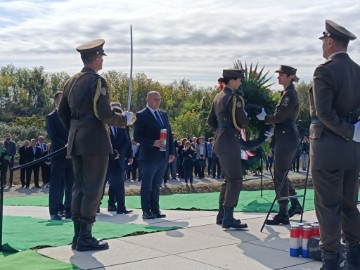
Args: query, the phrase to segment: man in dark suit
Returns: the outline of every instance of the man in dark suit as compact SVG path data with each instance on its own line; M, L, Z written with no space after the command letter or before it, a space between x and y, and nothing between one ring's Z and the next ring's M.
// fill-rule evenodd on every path
M30 146L26 148L26 161L29 162L33 161L33 160L41 158L42 155L41 150L37 145L36 139L31 139L30 144ZM40 188L39 181L39 164L35 164L33 165L28 167L26 173L26 188L30 187L31 177L32 171L34 174L34 180L35 186L36 188Z
M102 195L108 165L109 155L113 153L108 130L108 125L117 126L132 125L134 115L130 112L124 112L122 116L111 109L107 81L96 72L102 69L104 52L103 46L105 42L102 38L82 44L76 48L81 55L84 66L80 72L73 76L65 83L63 97L58 108L58 116L65 127L69 132L67 151L67 156L71 157L75 176L73 190L71 211L74 224L74 234L72 248L80 251L109 249L108 244L104 241L98 240L92 236L92 226L95 221L97 209Z
M71 159L66 159L66 151L51 158L51 176L49 194L49 211L52 220L61 220L61 213L65 210L65 218L71 218L71 208L72 188L74 180L74 176ZM54 98L56 109L54 110L46 116L46 127L51 143L51 152L54 152L62 148L67 144L68 136L68 132L59 120L58 113L58 109L63 93L59 91L55 93ZM65 196L65 200L63 204L64 194Z
M330 20L326 20L326 30L320 38L322 42L323 56L327 61L317 67L314 73L313 87L310 91L310 111L311 115L310 136L310 163L315 193L315 207L320 229L320 246L323 258L323 269L339 269L340 248L342 234L347 246L347 269L360 269L360 214L357 207L359 186L360 154L360 67L347 55L347 47L350 40L354 40L356 36L345 28Z
M132 212L132 210L127 210L125 204L125 189L124 185L125 163L126 160L129 160L129 163L132 163L132 154L131 141L128 127L122 127L120 128L112 126L110 128L110 137L113 149L114 154L110 155L109 160L109 165L108 170L109 180L110 184L108 193L109 197L108 206L108 211L115 211L119 214L128 214ZM118 204L115 206L115 202Z
M5 139L4 144L7 154L10 158L10 160L4 160L5 166L5 172L4 180L5 178L4 187L6 184L6 176L8 170L9 172L9 188L13 187L13 171L12 169L14 165L14 157L16 153L16 146L15 142L11 140L11 135L10 133L6 133L5 135Z
M160 212L159 200L160 188L164 174L168 164L174 160L174 147L171 129L166 112L161 110L159 110L161 98L159 93L155 91L150 91L146 96L147 106L136 114L136 121L134 125L134 137L136 142L140 143L141 146L139 150L139 159L142 165L141 198L141 205L143 213L143 219L163 218L167 216ZM162 129L166 129L166 141L160 138L160 132Z
M45 184L46 184L49 182L50 178L50 174L49 172L46 164L45 161L43 161L39 163L39 167L41 171L42 182ZM44 136L40 135L38 138L37 146L41 149L42 157L47 155L48 154L46 150L46 145L45 141Z
M27 159L26 161L27 155L27 148L28 148L30 144L29 140L25 140L22 146L18 149L19 159L19 165L22 165L27 163ZM20 178L22 186L23 189L25 186L26 172L27 168L23 168L21 169L20 170Z

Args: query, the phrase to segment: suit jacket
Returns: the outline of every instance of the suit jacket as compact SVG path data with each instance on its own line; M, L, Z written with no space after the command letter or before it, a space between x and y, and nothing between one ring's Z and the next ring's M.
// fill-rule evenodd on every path
M59 105L58 114L60 120L69 132L68 145L67 152L68 156L81 155L107 155L112 154L112 147L110 142L110 138L108 130L108 125L117 126L126 126L126 117L116 113L111 109L107 84L104 78L103 78L92 69L88 67L84 67L82 71L70 78L65 84L63 96Z
M124 128L121 128L115 127L116 131L116 135L115 136L113 132L111 127L110 130L110 136L111 142L114 152L114 154L110 155L109 162L109 169L112 170L117 168L115 166L117 162L123 168L121 169L125 169L125 158L132 158L132 154L131 139L129 133L129 129L128 127ZM120 158L115 160L116 154L115 155L115 150L120 154Z
M15 142L10 140L11 141L6 141L5 139L4 144L8 157L9 155L13 160L14 158L14 157L16 153L16 146Z
M275 149L294 149L298 147L300 138L299 137L299 133L295 122L298 117L299 113L299 100L298 95L293 84L291 84L281 93L281 97L276 107L274 114L265 116L265 123L270 124L275 124L274 135L273 139L275 144Z
M34 147L30 146L26 148L26 161L29 162L34 161L32 160L38 159L42 157L42 153L40 147L36 146L35 147L35 152L34 154L33 148Z
M212 106L211 110L208 117L208 122L209 126L216 130L214 137L214 152L218 155L226 155L229 153L238 153L240 156L240 149L239 138L240 132L234 128L233 121L235 121L239 127L246 127L249 121L246 115L239 96L230 89L225 87L223 91L219 92L215 97ZM235 119L233 119L232 113L232 98L235 96L237 100L235 111ZM230 126L226 128L219 127L219 123L223 124L225 123Z
M329 60L317 67L314 73L314 78L313 87L310 91L310 110L312 121L310 128L310 156L311 168L314 170L351 170L360 168L360 144L352 141L354 130L353 124L348 122L346 118L350 111L356 109L360 109L360 66L353 62L346 53L335 54L330 61Z
M49 137L51 141L51 152L53 152L58 150L62 148L66 145L68 138L68 132L61 122L58 116L57 110L56 109L49 113L46 117L46 129ZM55 157L55 158L59 156L60 157L64 158L66 153L62 153Z
M22 145L19 149L18 151L19 155L19 162L20 166L22 164L26 164L27 162L27 151L25 150L28 148L24 145Z
M172 133L170 124L168 120L168 117L165 111L160 110L160 116L164 125L167 130L167 136L166 151L160 151L159 148L153 146L155 140L158 140L160 137L160 131L162 128L157 121L150 110L147 107L136 113L136 121L134 125L134 138L136 142L140 143L141 146L138 151L139 153L139 159L144 161L149 160L154 160L163 158L165 153L166 161L169 155L174 155L174 146Z

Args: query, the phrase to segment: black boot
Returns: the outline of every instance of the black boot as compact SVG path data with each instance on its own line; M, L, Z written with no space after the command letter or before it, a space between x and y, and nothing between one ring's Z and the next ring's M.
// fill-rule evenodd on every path
M322 256L323 266L319 269L322 270L336 270L340 269L339 267L339 263L340 255L337 253L328 253L324 251L322 251Z
M300 215L302 214L303 209L300 203L297 198L293 199L290 199L291 205L290 209L288 211L288 216L291 217L292 217L297 214Z
M351 270L360 269L360 244L355 244L357 245L353 245L347 246L346 253L346 259L347 269Z
M77 241L80 234L80 222L76 221L73 222L74 226L74 234L72 242L72 249L75 250L77 245Z
M281 224L286 225L290 224L288 212L288 208L287 204L282 204L278 207L280 207L280 210L278 214L274 216L272 220L267 220L266 223L268 225L279 225Z
M228 207L224 206L224 216L222 222L222 228L227 228L225 229L232 228L239 229L243 229L248 227L247 224L243 223L241 223L241 221L234 218L233 215L234 207Z
M219 205L219 211L216 218L216 224L218 225L222 225L222 223L224 215L224 209L222 205Z
M78 238L77 243L76 250L78 251L97 250L101 250L108 249L109 247L108 243L104 241L100 240L98 240L92 236L92 224L80 223L80 234Z

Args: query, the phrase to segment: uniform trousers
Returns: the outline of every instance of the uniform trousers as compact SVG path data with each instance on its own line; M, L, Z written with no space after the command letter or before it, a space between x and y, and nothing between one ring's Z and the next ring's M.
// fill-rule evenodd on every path
M223 206L230 207L236 207L238 203L239 196L242 185L242 171L240 151L237 153L227 153L223 155L217 155L225 179L223 185L222 183L219 199L219 204Z
M320 245L321 249L329 253L339 253L340 249L341 231L347 244L354 244L360 242L360 215L357 207L359 187L359 170L334 170L330 171L318 170L312 170L312 177L314 186L315 198L315 208L320 230Z
M97 209L101 199L108 165L109 155L98 155L86 156L82 156L72 156L72 162L75 176L73 188L71 209L72 213L72 220L81 222L82 223L91 224L95 222Z
M296 193L287 175L293 160L294 156L298 149L278 149L277 150L275 146L274 153L274 184L277 197L278 198L282 197L286 197L290 195L295 195ZM280 200L279 204L287 205L289 200ZM282 181L285 181L280 191L279 189Z

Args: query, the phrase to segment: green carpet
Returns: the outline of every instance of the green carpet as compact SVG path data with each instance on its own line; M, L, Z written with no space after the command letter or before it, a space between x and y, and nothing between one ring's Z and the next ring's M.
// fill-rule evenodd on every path
M162 209L195 210L218 210L218 200L219 192L214 192L212 193L194 193L182 194L164 195L160 196L160 205ZM274 190L263 190L263 195L261 198L261 191L241 191L238 205L235 211L248 212L267 212L274 198ZM32 195L34 196L18 197L10 197L4 199L4 205L23 206L48 206L48 195ZM140 196L126 196L126 206L130 209L140 209ZM305 206L305 211L314 210L314 193L312 189L308 189L307 192ZM102 203L102 207L107 207L108 196L104 196ZM304 190L297 190L299 195L303 194ZM278 210L277 205L275 203L274 211ZM299 199L302 203L302 198Z
M59 246L70 244L73 234L73 222L65 220L59 221L53 221L28 217L9 216L5 216L3 222L3 250L11 252L17 251L21 251L36 247ZM93 228L93 234L98 238L107 239L112 238L116 238L130 235L177 229L180 227L164 227L144 225L128 223L126 224L116 224L108 222L103 222L97 221Z
M80 269L73 265L59 261L43 256L35 251L27 250L28 251L13 253L0 253L0 268L5 270L17 270L21 269L32 270L75 270Z

